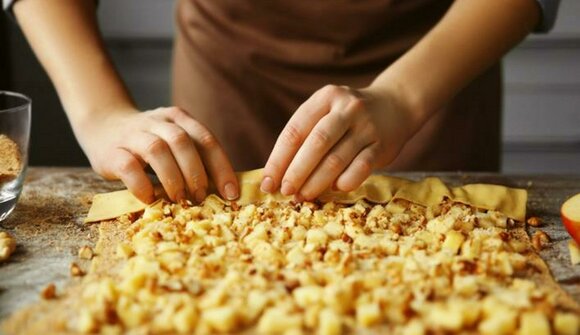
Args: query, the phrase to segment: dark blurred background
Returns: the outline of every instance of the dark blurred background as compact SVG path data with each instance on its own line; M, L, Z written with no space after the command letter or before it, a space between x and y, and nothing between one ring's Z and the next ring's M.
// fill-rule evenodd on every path
M530 37L505 58L505 99L504 106L502 171L509 173L580 173L580 0L563 0L555 29L549 35L535 35ZM140 107L146 109L170 104L170 75L174 0L101 0L98 13L106 43L114 61ZM46 75L35 58L14 22L4 15L0 15L0 88L25 93L33 99L30 164L49 166L76 166L89 165L77 144L55 92Z

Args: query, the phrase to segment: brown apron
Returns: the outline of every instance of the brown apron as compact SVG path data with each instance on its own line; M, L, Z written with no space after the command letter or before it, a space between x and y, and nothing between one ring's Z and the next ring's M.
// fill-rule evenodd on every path
M173 103L183 108L213 131L223 145L237 170L253 169L264 165L280 132L293 112L315 91L327 84L347 85L353 87L365 87L380 73L411 47L439 21L453 1L447 0L180 0L177 4L177 33L174 50L173 79ZM443 109L434 116L408 144L398 158L388 167L392 170L497 170L499 166L501 89L500 68L498 64L474 81Z

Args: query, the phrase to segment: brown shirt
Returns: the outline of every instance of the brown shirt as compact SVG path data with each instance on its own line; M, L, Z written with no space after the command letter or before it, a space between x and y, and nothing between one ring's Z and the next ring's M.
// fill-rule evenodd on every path
M353 87L365 87L381 72L409 49L439 21L451 4L451 0L180 0L177 4L178 32L174 48L173 91L174 102L210 128L222 143L237 170L256 168L264 165L278 135L292 114L313 92L327 84L347 85ZM476 79L442 110L438 112L408 144L390 168L396 170L497 170L499 165L500 131L500 67L495 67Z

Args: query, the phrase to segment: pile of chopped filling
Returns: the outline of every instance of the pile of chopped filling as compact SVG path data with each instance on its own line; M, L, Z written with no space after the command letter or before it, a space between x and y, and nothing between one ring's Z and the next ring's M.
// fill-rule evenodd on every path
M127 226L127 239L116 246L116 256L122 264L118 275L91 281L82 288L81 307L69 324L72 329L79 332L124 333L231 333L256 332L262 334L334 334L389 331L394 334L407 334L477 332L483 334L578 334L579 316L574 312L561 309L550 290L525 277L530 266L526 255L533 252L529 241L516 234L515 223L499 212L478 210L462 204L446 202L435 208L426 208L399 200L386 205L372 204L360 201L353 205L267 202L240 207L210 195L202 205L159 203L146 209L142 216Z

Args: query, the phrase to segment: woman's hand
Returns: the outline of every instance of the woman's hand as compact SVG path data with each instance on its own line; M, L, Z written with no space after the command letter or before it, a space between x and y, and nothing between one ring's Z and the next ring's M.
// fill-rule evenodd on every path
M224 151L210 131L179 108L172 107L143 112L132 110L126 112L110 113L99 119L84 123L76 133L95 171L107 179L120 179L135 196L147 204L154 200L154 188L145 171L147 164L154 170L170 199L176 201L187 198L200 202L205 198L208 185L208 177L212 178L221 195L227 199L232 200L238 197L238 183L232 167Z
M360 185L374 168L384 166L394 159L408 140L421 128L423 124L470 82L497 61L509 50L535 28L541 17L541 11L536 1L521 0L499 1L455 1L441 21L425 36L377 77L368 89L359 91L333 86L325 87L317 92L297 110L281 134L265 167L261 190L274 193L279 187L284 195L295 194L311 200L333 184L340 190L349 191Z
M296 111L281 133L267 162L261 187L262 191L271 193L280 188L283 195L296 195L299 199L312 200L331 186L344 192L356 189L371 173L373 169L382 167L393 161L406 143L418 128L418 123L396 96L384 90L380 92L370 89L357 90L346 87L326 86L315 93Z
M164 108L142 113L136 110L133 102L104 49L104 44L100 35L93 1L62 0L58 1L18 1L13 8L21 28L57 89L77 138L88 157L95 171L108 179L120 179L135 196L146 203L154 200L154 188L145 171L147 164L154 170L170 198L177 201L189 196L198 201L202 200L207 192L208 176L212 178L221 195L228 199L238 198L238 183L230 163L214 136L203 126L178 108Z

